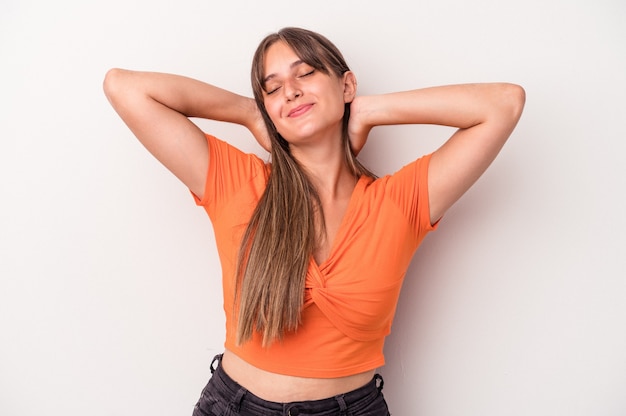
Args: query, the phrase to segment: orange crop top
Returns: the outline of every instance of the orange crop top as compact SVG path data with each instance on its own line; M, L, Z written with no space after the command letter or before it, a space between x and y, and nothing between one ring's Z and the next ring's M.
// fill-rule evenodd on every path
M402 282L414 252L426 234L436 227L430 225L427 186L427 171L430 154L407 165L396 173L375 180L362 176L357 183L328 258L321 265L311 260L305 282L305 303L302 313L302 322L297 331L286 334L282 341L275 341L268 347L262 347L259 333L244 345L236 345L236 320L233 316L233 308L237 254L242 236L250 217L266 186L270 166L255 155L245 153L207 134L210 156L205 192L202 200L194 196L197 204L204 207L212 222L222 269L224 308L226 319L226 336L225 347L252 365L267 371L294 376L328 378L347 376L374 369L384 364L383 347L385 337L389 334Z

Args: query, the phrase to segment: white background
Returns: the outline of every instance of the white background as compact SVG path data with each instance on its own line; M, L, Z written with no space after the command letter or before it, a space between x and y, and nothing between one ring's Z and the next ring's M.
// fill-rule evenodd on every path
M256 45L264 35L287 25L303 26L324 33L340 47L357 75L362 95L451 83L501 81L520 83L527 91L527 105L519 126L490 170L445 217L438 231L428 236L415 257L405 281L393 330L386 344L385 393L394 415L487 416L517 415L618 416L626 414L626 168L622 157L626 148L626 5L620 0L535 0L313 1L109 0L105 2L2 0L0 14L0 416L63 415L189 415L208 377L211 357L222 350L223 330L219 269L210 223L203 210L195 206L188 191L143 149L107 103L100 86L107 68L116 67L183 73L250 96L249 65ZM375 128L361 158L379 175L394 171L407 162L435 149L452 131L430 125ZM263 153L241 127L199 121L202 127L246 150Z

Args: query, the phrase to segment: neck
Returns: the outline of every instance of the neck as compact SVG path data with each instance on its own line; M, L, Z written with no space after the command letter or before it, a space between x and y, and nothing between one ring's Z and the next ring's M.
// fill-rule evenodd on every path
M332 145L323 146L318 144L315 146L293 146L291 150L293 157L303 166L316 189L321 199L334 199L341 196L346 192L351 193L356 182L356 178L346 163L346 158L344 150L340 140L335 140Z

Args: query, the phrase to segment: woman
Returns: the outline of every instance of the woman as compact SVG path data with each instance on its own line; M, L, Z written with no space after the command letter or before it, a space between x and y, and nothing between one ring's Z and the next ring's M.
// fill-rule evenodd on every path
M337 48L323 36L303 29L286 28L263 39L254 56L252 70L253 100L199 81L175 75L112 69L105 78L104 91L117 112L146 148L191 190L197 203L205 208L213 223L222 269L227 332L224 353L216 358L217 365L193 415L298 415L389 415L382 393L382 379L374 370L384 364L383 342L390 329L401 284L414 251L451 205L461 197L491 163L515 127L524 106L525 94L521 87L510 84L487 84L446 86L372 96L357 96L357 82ZM416 160L392 175L376 179L354 157L365 144L370 130L376 126L408 123L453 126L459 129L437 150ZM198 117L244 125L272 156L269 164L200 131L188 118Z

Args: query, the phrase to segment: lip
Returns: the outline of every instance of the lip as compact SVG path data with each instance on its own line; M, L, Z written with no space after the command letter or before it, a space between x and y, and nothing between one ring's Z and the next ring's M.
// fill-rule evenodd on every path
M310 110L312 108L313 104L304 104L296 107L292 109L288 112L288 117L298 117L304 114Z

